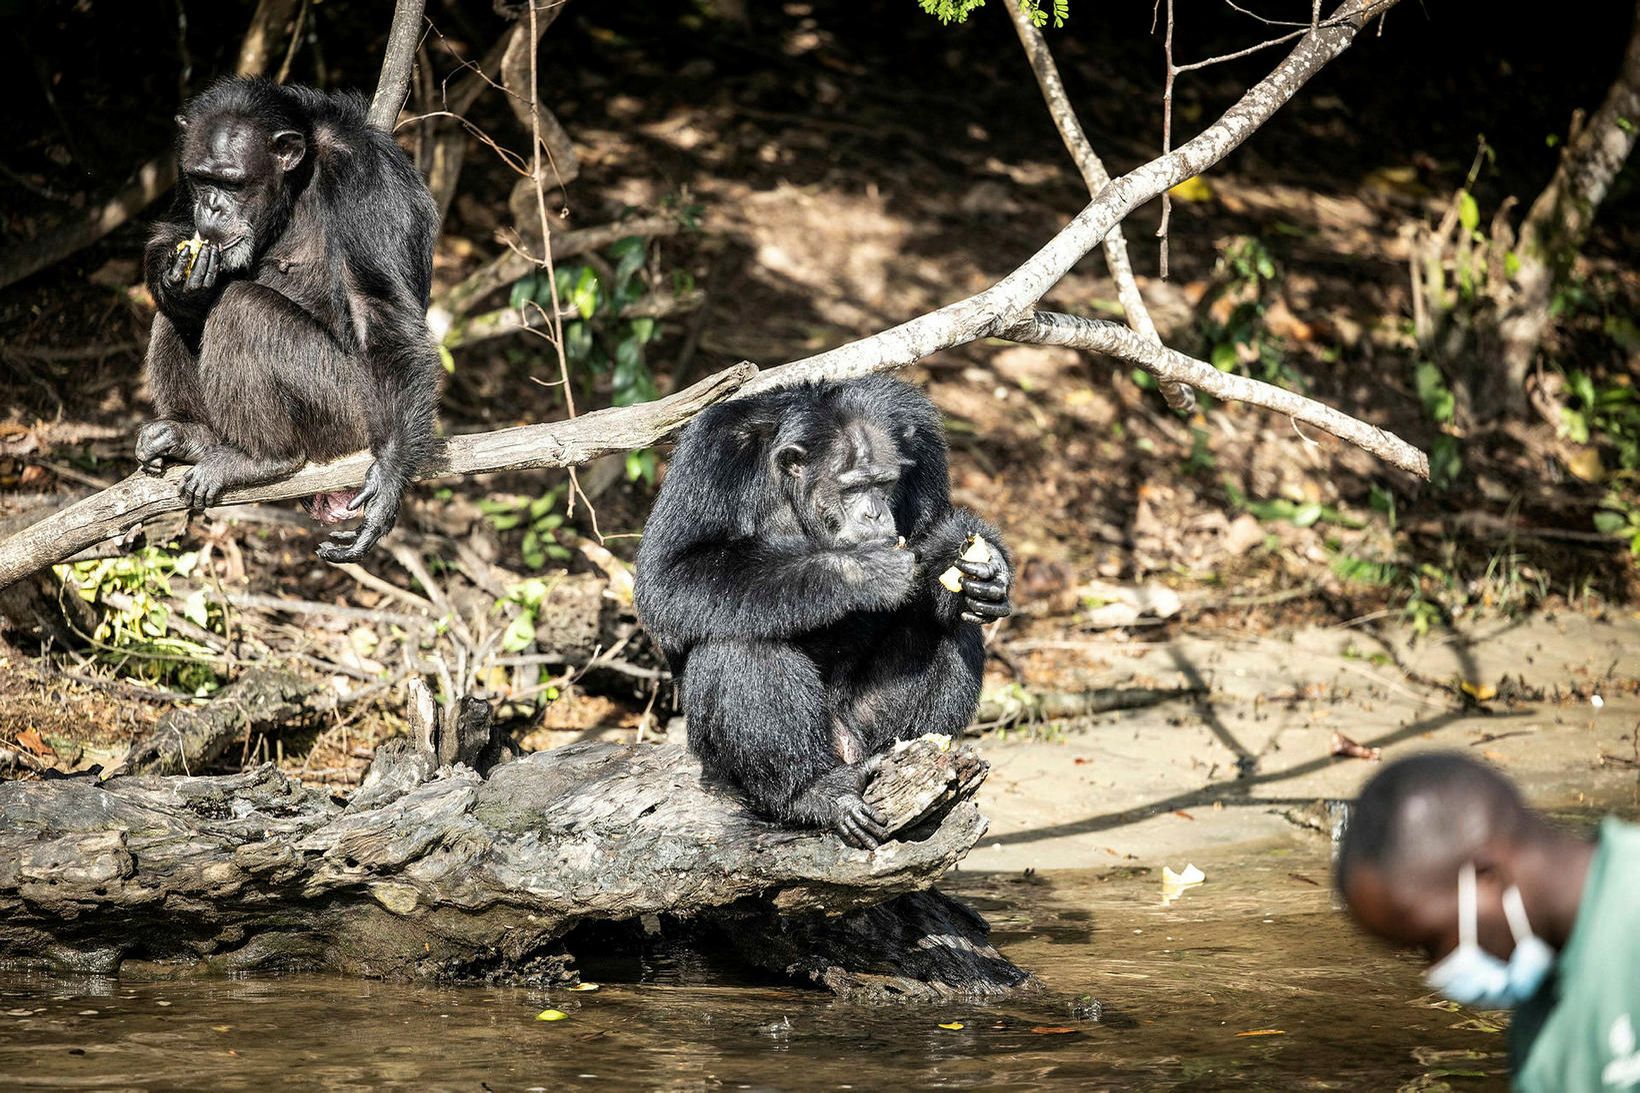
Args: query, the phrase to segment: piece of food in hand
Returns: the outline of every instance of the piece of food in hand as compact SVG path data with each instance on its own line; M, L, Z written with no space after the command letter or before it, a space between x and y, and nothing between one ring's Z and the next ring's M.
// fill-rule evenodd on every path
M184 272L184 277L191 273L192 269L205 243L202 237L196 232L192 238L183 240L176 245L175 250L179 253L187 251L189 255L186 268Z
M980 563L992 560L992 553L987 543L982 537L975 535L968 538L959 560ZM954 593L961 593L963 572L954 564L940 575L939 581L948 590Z

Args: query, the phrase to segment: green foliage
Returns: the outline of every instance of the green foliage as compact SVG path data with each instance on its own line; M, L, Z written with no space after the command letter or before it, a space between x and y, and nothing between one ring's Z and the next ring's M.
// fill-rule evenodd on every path
M180 634L172 621L172 577L189 578L198 564L198 552L172 553L168 547L150 546L130 555L54 566L54 571L76 595L103 608L102 619L92 636L98 657L123 675L201 696L216 690L221 684L211 649ZM208 598L205 588L196 589L184 598L179 615L202 630L225 634L223 605Z
M636 236L621 239L607 249L602 274L598 265L565 264L554 272L563 313L565 360L572 374L609 375L612 406L626 406L653 400L660 394L646 357L646 348L658 334L654 317L629 315L626 311L645 296L653 279L648 273L649 253L647 241ZM536 270L514 283L508 305L516 309L537 306L550 311L553 279L543 270ZM628 461L628 480L643 478L653 485L655 470L653 453L645 452ZM693 279L686 271L674 270L670 277L674 293L682 294L694 290Z
M477 504L497 532L508 532L523 527L524 535L519 548L521 557L528 567L535 570L543 569L549 560L567 561L572 553L558 541L557 537L565 519L564 515L557 511L564 489L559 485L533 500L521 498L483 499Z
M1205 474L1212 471L1216 466L1216 460L1208 444L1209 432L1201 427L1192 427L1192 448L1182 467L1183 473L1191 475Z
M1603 501L1601 509L1594 514L1593 521L1596 530L1604 534L1626 538L1632 555L1640 559L1640 505L1612 490Z
M1229 501L1234 508L1248 513L1263 522L1286 522L1300 528L1309 528L1321 522L1351 528L1364 527L1363 522L1346 515L1334 507L1315 502L1296 502L1283 498L1259 500L1249 498L1228 478L1224 482Z
M1256 378L1290 388L1301 388L1301 377L1286 364L1282 343L1266 329L1263 318L1281 272L1268 248L1258 239L1242 235L1227 242L1216 263L1216 285L1204 300L1206 317L1202 327L1210 362L1221 371L1253 374L1250 362L1258 365ZM1235 302L1222 322L1211 317L1216 309L1211 306L1221 299Z
M1455 414L1455 397L1440 368L1431 362L1423 361L1416 366L1414 378L1418 397L1430 421L1438 426L1451 425ZM1435 438L1430 451L1430 481L1433 488L1443 490L1454 484L1461 475L1463 468L1461 445L1455 436L1442 432Z
M529 578L509 589L506 596L496 602L495 609L498 613L505 612L510 605L515 611L502 638L501 649L506 654L517 654L527 649L535 640L538 621L557 579ZM559 697L556 688L549 688L544 696L550 701Z
M1051 19L1055 28L1062 28L1069 17L1069 0L1013 0L1037 28L1045 26ZM985 0L918 0L918 4L923 11L936 17L942 24L963 23L976 10L984 5Z
M1619 466L1625 470L1640 470L1640 402L1632 385L1618 383L1599 388L1587 373L1580 370L1573 370L1566 375L1569 403L1561 409L1560 433L1578 444L1587 444L1597 437L1616 450Z

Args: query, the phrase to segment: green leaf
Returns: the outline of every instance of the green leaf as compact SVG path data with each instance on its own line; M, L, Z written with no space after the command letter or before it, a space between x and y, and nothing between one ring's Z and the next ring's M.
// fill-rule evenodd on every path
M523 517L515 513L497 514L490 517L494 529L499 532L509 531L518 527L522 522Z
M548 557L560 561L564 561L570 559L572 555L570 550L556 543L550 543L545 548L545 552Z
M441 363L447 374L453 374L455 370L455 360L451 351L446 345L440 343L436 347Z
M647 256L645 240L635 237L628 237L611 246L610 253L619 257L615 272L617 291L628 283L636 272L644 265Z
M651 317L639 317L631 321L632 334L640 344L646 344L653 338L657 322Z
M1478 205L1472 194L1466 189L1460 189L1457 194L1459 221L1466 231L1472 232L1477 229L1479 222L1479 214Z
M1518 276L1521 266L1521 262L1517 252L1510 250L1506 252L1504 259L1504 269L1507 276L1511 278Z
M1215 345L1212 350L1210 360L1214 367L1223 372L1231 372L1235 370L1238 360L1235 344L1222 342Z
M598 278L591 268L584 268L571 291L571 303L584 320L591 319L596 311L600 295Z
M1438 366L1429 362L1422 362L1415 368L1415 382L1419 398L1427 414L1434 423L1443 424L1451 421L1455 411L1455 398Z
M1628 518L1622 513L1609 510L1600 510L1595 513L1593 517L1594 528L1602 534L1614 535L1624 533L1629 525Z
M537 275L533 271L513 284L509 297L509 308L516 309L523 307L525 303L537 297L538 290Z
M510 622L502 638L502 649L509 654L521 652L533 643L536 638L534 612L523 612Z

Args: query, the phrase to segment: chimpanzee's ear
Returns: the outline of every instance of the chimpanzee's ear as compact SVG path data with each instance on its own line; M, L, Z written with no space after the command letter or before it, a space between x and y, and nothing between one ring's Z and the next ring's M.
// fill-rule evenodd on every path
M789 443L782 446L775 454L775 463L782 473L799 477L803 471L807 453L803 447L796 443Z
M283 171L288 172L294 170L300 163L305 154L306 144L302 134L296 131L286 130L274 133L270 139L270 151Z

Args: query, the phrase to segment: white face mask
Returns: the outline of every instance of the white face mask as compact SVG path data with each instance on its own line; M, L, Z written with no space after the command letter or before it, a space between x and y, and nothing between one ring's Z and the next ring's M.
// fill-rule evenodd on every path
M1424 979L1428 986L1454 1001L1481 1009L1513 1009L1536 993L1557 959L1554 950L1532 932L1518 888L1512 885L1502 894L1502 905L1515 946L1507 963L1480 947L1477 940L1477 906L1476 871L1472 862L1464 864L1459 874L1459 944L1452 952L1428 970Z

